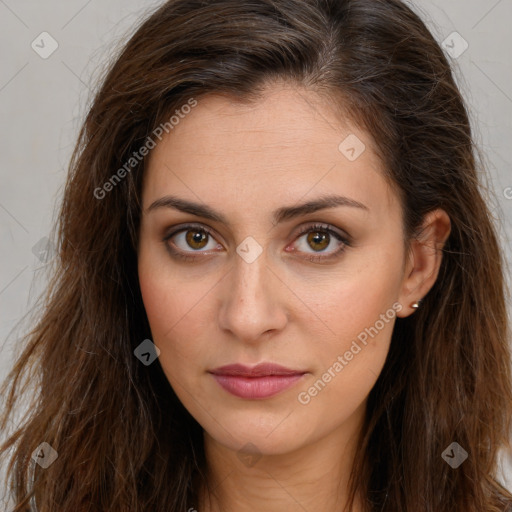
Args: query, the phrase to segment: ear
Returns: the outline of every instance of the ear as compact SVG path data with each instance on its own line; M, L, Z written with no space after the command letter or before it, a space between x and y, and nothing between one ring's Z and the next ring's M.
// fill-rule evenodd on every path
M451 231L451 223L448 215L443 209L437 209L427 214L422 225L419 235L411 241L410 249L407 256L400 293L398 300L403 306L401 311L396 316L404 318L415 312L411 305L425 296L433 286L437 278L442 260L442 250Z

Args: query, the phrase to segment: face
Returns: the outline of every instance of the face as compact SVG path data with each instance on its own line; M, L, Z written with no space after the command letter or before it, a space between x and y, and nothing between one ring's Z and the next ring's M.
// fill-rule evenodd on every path
M382 167L368 134L334 115L328 103L309 91L284 85L270 87L263 98L254 106L241 105L223 96L211 95L199 98L197 103L152 150L143 186L143 210L138 251L138 268L141 290L155 345L160 349L159 363L180 400L213 440L236 451L250 442L263 454L281 454L305 446L359 423L369 393L384 365L399 304L405 260L400 203L382 176ZM261 363L269 364L254 375L249 371ZM236 368L221 369L227 365L244 365Z

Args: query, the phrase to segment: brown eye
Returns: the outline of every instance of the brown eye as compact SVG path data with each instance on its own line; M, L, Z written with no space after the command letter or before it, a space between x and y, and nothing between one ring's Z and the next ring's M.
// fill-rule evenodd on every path
M187 243L191 248L196 249L202 249L206 244L209 235L205 232L201 230L197 229L187 230L185 239Z
M321 262L341 256L346 247L350 246L350 242L343 236L328 225L317 224L302 229L296 243L296 248L291 251L295 253L302 253L306 255L305 259L312 262ZM325 250L332 246L335 250Z
M322 251L329 246L330 239L330 235L319 231L310 231L307 237L307 241L310 246L316 250Z
M297 239L301 242L289 252L305 254L305 259L312 262L321 262L341 256L346 247L350 246L350 242L343 236L328 225L314 225L302 229ZM165 236L163 240L172 256L188 261L196 260L201 253L205 253L203 257L211 255L202 249L212 250L222 249L222 245L217 243L210 230L202 226L186 225ZM334 250L325 250L334 245Z
M196 257L195 253L199 254L205 252L203 249L212 249L223 248L216 241L208 229L191 225L188 225L174 231L164 237L163 241L172 255L185 260L194 260Z

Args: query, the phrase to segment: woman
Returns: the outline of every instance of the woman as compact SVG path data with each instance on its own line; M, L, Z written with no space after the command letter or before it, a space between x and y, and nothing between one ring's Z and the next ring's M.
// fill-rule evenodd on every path
M445 55L416 13L399 0L217 0L171 0L143 22L106 75L87 116L72 159L58 226L59 260L42 316L12 372L3 428L21 394L20 383L34 364L40 377L39 392L24 421L2 447L11 450L14 511L129 511L270 512L286 509L296 511L502 511L510 506L512 495L497 481L497 455L509 442L512 390L502 253L481 187L468 114Z

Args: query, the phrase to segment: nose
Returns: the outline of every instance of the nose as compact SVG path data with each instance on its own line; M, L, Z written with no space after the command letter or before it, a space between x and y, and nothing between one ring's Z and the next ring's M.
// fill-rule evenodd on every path
M232 269L223 281L223 294L218 319L220 329L231 332L234 338L247 343L257 343L268 333L276 333L284 328L288 320L287 310L282 298L283 283L278 277L275 270L269 268L264 250L257 259L249 263L236 254Z

